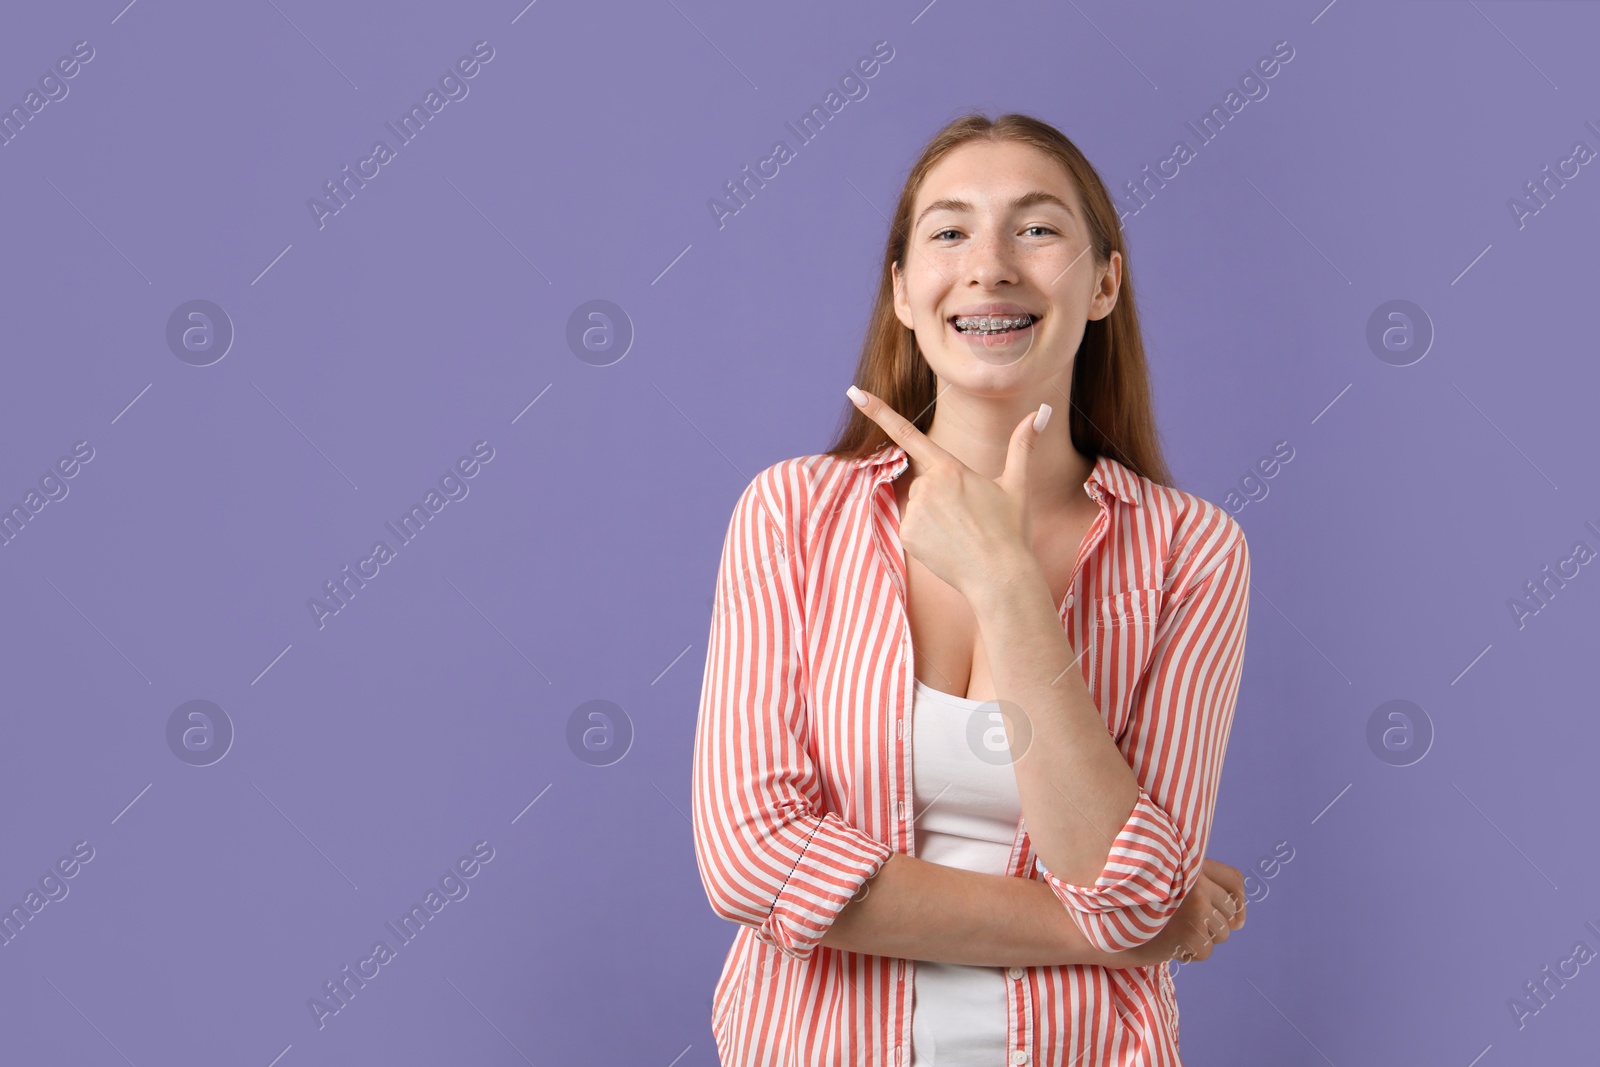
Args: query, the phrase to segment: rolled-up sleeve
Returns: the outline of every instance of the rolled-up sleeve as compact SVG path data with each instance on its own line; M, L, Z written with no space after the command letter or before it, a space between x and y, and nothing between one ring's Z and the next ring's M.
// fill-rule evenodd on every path
M1139 783L1138 798L1129 817L1112 842L1105 867L1092 886L1073 885L1039 869L1086 939L1103 952L1125 951L1148 942L1161 931L1196 880L1207 846L1223 760L1241 679L1249 602L1250 560L1242 531L1237 531L1237 543L1214 558L1211 566L1164 608L1157 626L1152 658L1135 691L1129 726L1118 742Z
M720 562L694 748L692 822L699 871L713 911L722 918L754 927L757 938L793 958L809 958L841 909L881 867L894 850L822 807L818 771L805 746L807 707L803 692L802 562L799 555L806 473L792 460L767 468L748 485L734 506Z

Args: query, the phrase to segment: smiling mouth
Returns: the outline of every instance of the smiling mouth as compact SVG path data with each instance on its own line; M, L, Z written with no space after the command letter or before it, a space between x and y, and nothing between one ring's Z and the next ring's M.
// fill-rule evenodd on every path
M984 337L997 337L1021 332L1030 328L1039 320L1037 315L1025 314L999 315L951 316L950 323L957 332L967 336Z

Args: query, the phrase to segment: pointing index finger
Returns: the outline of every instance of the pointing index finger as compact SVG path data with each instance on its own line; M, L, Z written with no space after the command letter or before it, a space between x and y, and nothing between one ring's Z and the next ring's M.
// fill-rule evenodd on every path
M891 439L915 459L925 466L937 461L952 460L953 456L933 442L912 423L880 398L851 384L847 389L847 396L870 418L886 432Z

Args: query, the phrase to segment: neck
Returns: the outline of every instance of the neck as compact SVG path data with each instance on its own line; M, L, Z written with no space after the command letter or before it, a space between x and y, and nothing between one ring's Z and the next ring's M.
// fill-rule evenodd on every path
M926 436L976 472L997 480L1005 467L1011 435L1026 414L1037 411L1041 398L1028 397L1002 402L963 397L946 388ZM1089 500L1082 489L1095 464L1071 444L1069 406L1059 395L1051 403L1053 413L1044 431L1040 434L1029 462L1030 508L1041 514L1058 509L1074 509ZM912 458L907 473L912 479L921 474L921 464Z

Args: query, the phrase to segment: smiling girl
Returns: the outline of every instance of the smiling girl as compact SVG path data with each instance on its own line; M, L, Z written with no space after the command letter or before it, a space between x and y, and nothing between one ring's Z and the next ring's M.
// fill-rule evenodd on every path
M1241 872L1204 856L1242 669L1251 563L1241 527L1218 506L1172 487L1157 440L1143 350L1116 212L1095 170L1065 136L1038 119L966 115L936 134L910 172L891 223L879 289L840 437L826 453L781 461L760 472L736 502L722 554L695 745L693 823L699 870L715 913L740 925L715 990L712 1026L723 1064L1046 1065L1178 1065L1178 1012L1168 961L1203 959L1245 921Z

